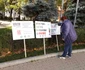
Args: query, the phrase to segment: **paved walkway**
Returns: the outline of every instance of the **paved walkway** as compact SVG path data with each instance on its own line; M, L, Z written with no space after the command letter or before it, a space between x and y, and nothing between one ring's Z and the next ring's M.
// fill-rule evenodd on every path
M11 26L11 22L7 21L4 21L0 20L0 28L5 28Z
M77 52L79 53L74 53L72 54L72 58L68 58L64 60L62 59L60 59L56 56L51 57L47 58L34 61L27 62L15 65L2 68L0 68L0 70L85 70L85 52Z

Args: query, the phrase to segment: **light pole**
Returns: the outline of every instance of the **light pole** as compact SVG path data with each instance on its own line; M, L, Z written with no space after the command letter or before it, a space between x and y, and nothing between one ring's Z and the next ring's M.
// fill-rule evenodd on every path
M76 11L74 21L74 28L75 26L77 15L79 4L79 0L77 0L76 9Z
M62 4L61 13L61 18L63 16L62 13L64 4L64 0L62 0Z

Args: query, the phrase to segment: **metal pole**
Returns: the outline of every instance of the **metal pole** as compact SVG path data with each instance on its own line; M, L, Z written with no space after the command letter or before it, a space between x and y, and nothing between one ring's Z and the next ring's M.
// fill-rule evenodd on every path
M45 38L43 38L44 50L44 55L46 55L46 51L45 42Z
M76 9L76 11L74 21L74 26L75 26L77 15L78 8L79 0L77 0Z
M27 57L26 48L26 43L24 38L24 46L25 58Z
M58 52L59 50L58 39L57 35L56 36L57 47Z
M62 13L64 4L64 0L62 0L62 5L61 12L61 16L62 18Z

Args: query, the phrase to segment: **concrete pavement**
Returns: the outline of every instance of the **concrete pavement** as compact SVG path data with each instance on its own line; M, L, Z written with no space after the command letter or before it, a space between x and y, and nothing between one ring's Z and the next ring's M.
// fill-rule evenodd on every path
M9 21L4 21L0 20L0 28L5 28L11 26L11 22Z
M80 51L73 51L72 58L66 58L65 60L61 59L60 59L56 56L49 57L41 59L40 59L33 61L24 62L19 64L17 64L10 66L0 68L0 70L85 70L85 50L81 51L83 50L78 50Z

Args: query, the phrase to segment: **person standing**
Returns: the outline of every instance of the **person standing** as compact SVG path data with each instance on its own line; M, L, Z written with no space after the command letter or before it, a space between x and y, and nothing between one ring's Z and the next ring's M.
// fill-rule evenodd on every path
M65 59L67 57L65 56L71 57L72 49L72 43L77 39L77 35L75 29L70 20L68 20L66 16L64 16L62 17L61 18L62 23L61 28L62 40L65 42L63 54L60 56L60 59Z

